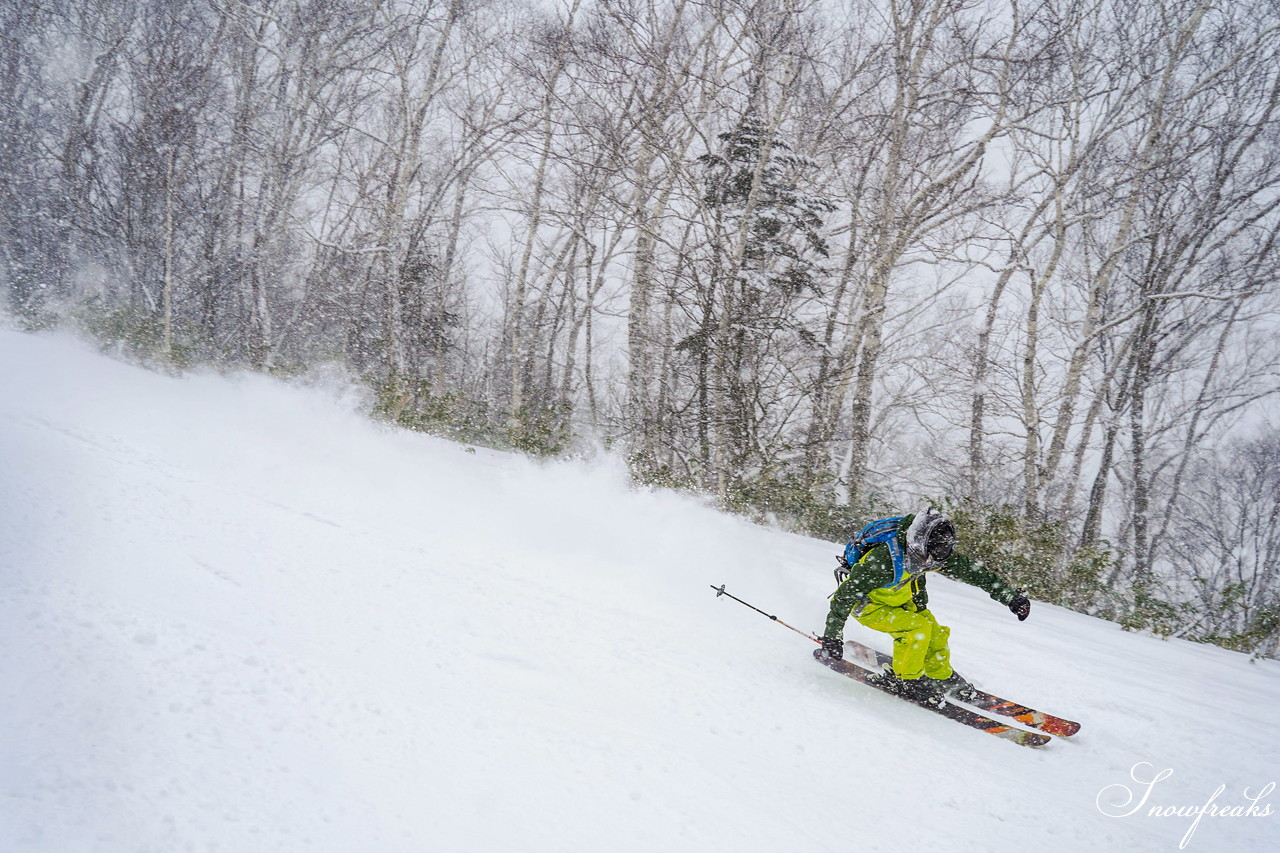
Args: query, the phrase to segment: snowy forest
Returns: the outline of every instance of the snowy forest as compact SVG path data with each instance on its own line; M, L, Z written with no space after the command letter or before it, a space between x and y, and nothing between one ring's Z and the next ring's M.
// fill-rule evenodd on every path
M865 521L933 499L954 515L964 549L1003 567L1036 598L1157 632L1275 657L1280 647L1280 8L1267 0L240 0L33 0L0 4L0 263L7 313L26 329L77 326L119 353L169 368L249 369L287 376L337 369L367 388L376 417L463 441L551 456L607 448L625 458L636 482L700 492L724 508L841 543Z

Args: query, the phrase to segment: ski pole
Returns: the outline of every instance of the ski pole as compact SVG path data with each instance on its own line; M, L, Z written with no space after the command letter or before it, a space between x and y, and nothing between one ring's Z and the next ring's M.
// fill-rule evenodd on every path
M724 585L717 587L711 584L711 588L716 591L717 597L726 596L748 607L791 630L804 636L816 643L821 644L821 640L806 632L796 628L779 619L776 615L771 615L727 592Z

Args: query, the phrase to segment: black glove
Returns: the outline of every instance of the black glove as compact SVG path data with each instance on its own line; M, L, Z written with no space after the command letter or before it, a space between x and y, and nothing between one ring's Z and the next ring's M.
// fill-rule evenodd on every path
M834 573L835 579L838 585L843 583L848 577L850 573L850 568L843 555L837 555L838 566Z
M1025 590L1017 590L1013 599L1010 601L1008 606L1011 612L1017 616L1020 621L1025 621L1029 614L1031 602L1025 594Z
M834 660L842 660L843 656L843 644L842 640L826 637L820 638L821 648L814 650L814 657L821 661Z

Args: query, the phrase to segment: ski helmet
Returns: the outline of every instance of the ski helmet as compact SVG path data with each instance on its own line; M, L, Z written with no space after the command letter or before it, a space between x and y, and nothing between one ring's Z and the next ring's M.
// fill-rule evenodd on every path
M930 505L916 515L908 529L906 537L908 548L917 559L936 564L944 562L951 556L956 542L956 533L951 520Z

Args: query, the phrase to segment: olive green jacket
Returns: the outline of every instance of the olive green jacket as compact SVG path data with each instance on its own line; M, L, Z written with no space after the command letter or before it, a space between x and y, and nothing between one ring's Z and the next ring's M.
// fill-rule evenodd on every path
M889 606L918 611L926 610L928 604L927 575L931 570L982 589L997 601L1008 606L1017 591L983 563L954 552L939 568L924 570L906 548L905 533L915 516L908 515L901 521L898 536L904 555L906 576L898 585L892 587L895 572L888 544L874 545L857 564L849 567L850 573L833 594L823 636L841 640L845 623L851 614L860 615L870 606Z

